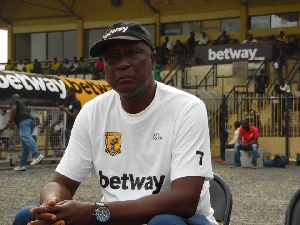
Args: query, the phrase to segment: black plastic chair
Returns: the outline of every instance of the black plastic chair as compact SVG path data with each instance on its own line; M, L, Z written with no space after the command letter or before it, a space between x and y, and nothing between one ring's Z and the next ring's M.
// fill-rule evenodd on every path
M214 210L214 216L218 223L222 223L224 225L229 225L230 221L231 214L232 208L232 194L228 184L218 175L214 173L214 179L210 181L210 190L211 206Z
M286 213L285 221L285 225L299 225L300 219L300 187L294 194L291 199L287 208Z

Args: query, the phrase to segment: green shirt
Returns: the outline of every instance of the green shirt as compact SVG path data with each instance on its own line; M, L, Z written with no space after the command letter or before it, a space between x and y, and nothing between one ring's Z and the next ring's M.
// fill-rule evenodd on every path
M154 71L154 80L161 82L162 80L160 74L161 71L157 69Z

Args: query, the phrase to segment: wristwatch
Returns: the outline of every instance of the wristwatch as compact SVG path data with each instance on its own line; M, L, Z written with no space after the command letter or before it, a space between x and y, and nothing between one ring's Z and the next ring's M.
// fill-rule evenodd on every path
M109 209L106 204L101 202L102 203L95 203L95 209L93 214L95 219L96 220L98 225L102 225L109 221L111 214Z

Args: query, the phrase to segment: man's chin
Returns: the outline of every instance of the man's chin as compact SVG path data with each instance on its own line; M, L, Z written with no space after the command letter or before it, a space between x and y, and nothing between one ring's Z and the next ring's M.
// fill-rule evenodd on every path
M124 88L121 88L118 90L117 91L121 97L128 98L134 97L138 95L142 92L143 92L143 87L135 88L129 87L131 88L127 87L129 88L122 87Z

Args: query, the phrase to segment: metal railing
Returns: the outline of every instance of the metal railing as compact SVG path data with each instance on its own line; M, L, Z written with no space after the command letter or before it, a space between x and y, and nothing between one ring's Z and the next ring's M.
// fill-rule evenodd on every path
M65 128L66 115L56 107L40 107L28 106L34 118L38 117L39 122L33 131L32 135L36 142L38 149L47 157L60 157L62 152L65 148L65 136L64 132ZM1 115L0 116L0 125L3 127L0 127L1 132L0 135L0 157L5 158L8 153L16 152L20 153L22 148L21 142L17 126L13 131L8 127L9 113L10 113L9 106L3 106L3 104L0 108Z

